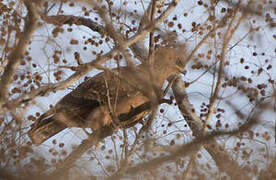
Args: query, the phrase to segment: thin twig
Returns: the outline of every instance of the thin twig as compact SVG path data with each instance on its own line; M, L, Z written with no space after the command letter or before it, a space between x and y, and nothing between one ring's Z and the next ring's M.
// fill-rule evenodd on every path
M215 102L218 96L219 91L222 83L222 79L224 74L224 68L228 45L233 35L239 26L241 21L243 20L246 14L244 13L240 18L238 21L237 25L234 27L234 23L239 12L240 12L240 8L239 7L241 3L241 1L240 0L236 7L236 9L232 18L232 19L224 36L223 43L222 52L221 52L219 68L218 75L217 84L216 82L215 90L213 94L210 98L209 105L209 110L206 119L204 127L205 129L204 131L208 130L207 129L207 125L209 124L214 111Z

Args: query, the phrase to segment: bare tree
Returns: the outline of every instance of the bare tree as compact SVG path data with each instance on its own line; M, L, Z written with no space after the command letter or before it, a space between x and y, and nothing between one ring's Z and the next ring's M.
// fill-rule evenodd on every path
M0 176L7 179L28 179L32 173L37 178L73 179L102 178L116 179L129 178L209 179L211 177L217 179L251 179L255 177L262 179L271 179L275 177L275 118L276 114L275 67L275 14L276 4L272 1L218 1L210 0L187 1L172 0L130 1L94 0L90 1L46 0L5 0L0 2L0 53L0 130L1 134L0 147ZM65 132L77 132L69 135Z

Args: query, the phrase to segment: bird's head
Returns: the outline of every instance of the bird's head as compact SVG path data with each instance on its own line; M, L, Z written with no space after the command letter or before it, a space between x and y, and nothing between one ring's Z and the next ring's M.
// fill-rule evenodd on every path
M186 61L185 54L185 48L181 46L175 47L167 46L165 47L157 47L155 50L151 60L143 62L137 69L127 68L125 72L125 77L136 87L142 90L149 89L148 93L144 93L149 95L149 97L156 92L149 87L153 87L152 84L157 88L161 89L164 83L170 76L179 74L184 72ZM131 76L128 75L131 74Z
M185 68L186 62L186 60L185 53L186 55L185 48L186 47L180 46L176 47L159 47L155 50L154 59L153 65L154 73L158 74L159 77L164 80L168 78L170 76L176 74L183 73Z

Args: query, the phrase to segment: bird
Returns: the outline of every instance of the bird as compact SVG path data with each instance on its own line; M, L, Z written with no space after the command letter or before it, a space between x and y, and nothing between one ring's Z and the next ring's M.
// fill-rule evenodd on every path
M155 49L153 57L153 61L150 72L149 63L143 63L132 68L127 66L123 67L119 67L114 69L106 70L92 77L89 77L72 91L66 95L52 108L40 116L31 127L28 134L33 144L38 145L67 128L73 127L90 128L94 131L111 124L114 122L113 117L117 117L121 114L130 112L134 108L142 104L151 100L156 95L156 91L153 89L161 90L166 79L170 76L181 72L185 63L183 48L176 48L160 46ZM131 121L136 122L144 117L149 111L145 111L133 117Z

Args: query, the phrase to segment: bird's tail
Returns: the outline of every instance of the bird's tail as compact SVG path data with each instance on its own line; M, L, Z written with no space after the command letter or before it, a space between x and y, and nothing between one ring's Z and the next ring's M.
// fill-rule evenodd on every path
M38 123L34 123L32 126L31 130L29 130L28 134L31 139L33 144L38 145L42 144L43 142L60 132L66 128L66 126L55 119L55 116L48 117L44 118L46 117L43 115L38 119Z

